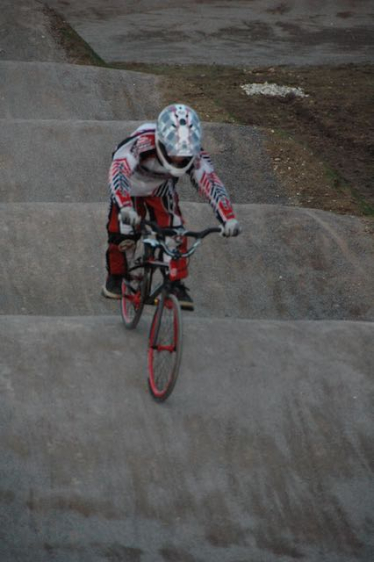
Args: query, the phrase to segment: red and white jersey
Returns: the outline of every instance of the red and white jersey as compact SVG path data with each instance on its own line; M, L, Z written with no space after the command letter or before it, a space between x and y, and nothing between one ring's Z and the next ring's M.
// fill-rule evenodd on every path
M157 156L155 137L156 127L154 123L145 123L133 132L131 136L120 143L113 154L113 159L109 174L109 188L112 197L119 207L132 206L131 197L163 196L170 190L175 190L178 179L172 176L163 166ZM209 155L202 149L199 156L195 158L193 165L187 172L195 189L210 203L218 219L223 223L230 219L235 218L234 212L225 187L215 172Z

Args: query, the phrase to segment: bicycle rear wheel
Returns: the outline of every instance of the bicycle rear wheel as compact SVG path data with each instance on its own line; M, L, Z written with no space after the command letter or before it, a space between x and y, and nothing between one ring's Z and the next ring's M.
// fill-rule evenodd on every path
M148 271L144 271L133 276L129 279L124 278L122 281L122 287L121 310L122 317L124 324L127 329L133 329L137 326L143 311L145 299L148 293L150 275Z
M180 306L177 299L173 294L162 295L155 311L151 326L148 345L148 366L149 374L148 379L149 389L152 396L156 401L161 402L165 401L170 395L174 388L179 372L182 350L182 318Z

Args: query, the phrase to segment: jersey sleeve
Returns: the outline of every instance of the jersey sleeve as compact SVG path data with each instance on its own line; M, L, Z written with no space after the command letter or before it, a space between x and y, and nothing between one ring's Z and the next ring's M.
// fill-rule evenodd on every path
M130 137L121 143L113 155L113 160L109 172L109 189L112 196L120 208L132 205L131 196L131 177L138 166L141 159L144 155L153 149L155 145L154 132L151 128L147 129L143 126Z
M202 150L200 155L195 161L190 173L191 182L199 194L207 200L213 209L217 219L224 225L229 220L235 218L235 214L227 192L225 186L215 172L209 154Z
M120 208L132 205L131 198L131 193L130 178L137 165L137 160L127 147L122 147L114 153L113 160L109 172L109 190L113 198L119 207Z

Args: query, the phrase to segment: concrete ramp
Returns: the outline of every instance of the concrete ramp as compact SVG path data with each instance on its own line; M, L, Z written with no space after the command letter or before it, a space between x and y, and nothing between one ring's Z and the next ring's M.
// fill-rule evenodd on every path
M184 64L237 65L245 68L259 66L341 64L367 62L372 63L374 53L373 46L372 5L371 0L317 2L313 0L277 2L273 0L220 0L177 2L162 0L83 0L76 2L65 0L47 0L48 5L57 9L105 61L121 61L155 63Z
M1 121L2 132L0 143L0 202L44 202L48 201L65 202L107 201L107 189L107 176L113 148L144 121L83 121L37 120L13 120L5 119ZM287 197L283 194L272 172L270 159L263 147L263 134L258 128L206 123L204 127L204 146L212 155L217 172L227 186L233 201L240 203L287 203ZM179 189L182 199L198 201L198 196L188 180L182 180ZM156 118L158 111L154 112L152 122Z
M154 404L146 389L146 322L142 320L138 332L126 332L116 317L58 318L1 317L0 428L2 451L0 500L7 510L2 510L0 558L4 562L36 560L40 562L98 562L114 560L144 562L187 561L272 561L298 559L310 562L368 562L373 551L372 510L374 499L372 483L372 378L374 325L360 322L268 322L229 320L214 321L185 317L185 357L178 385L169 402L162 406Z
M225 240L216 234L207 239L191 261L189 284L196 302L197 315L205 316L274 319L353 319L372 320L374 316L374 248L372 236L365 232L365 222L356 218L337 216L320 211L268 205L237 205L237 211L244 230L238 239ZM5 265L0 272L0 283L3 289L0 299L1 314L84 315L118 313L118 305L101 298L99 294L105 271L104 253L106 245L105 225L107 210L107 204L26 204L0 204L0 219L1 227L0 254ZM208 205L184 202L183 207L189 226L200 229L217 223Z
M0 99L7 101L0 106L0 118L23 119L89 119L93 120L132 119L149 119L157 115L162 108L157 87L160 81L157 77L135 72L64 64L0 61ZM142 103L146 92L147 104Z
M21 61L43 61L66 62L66 56L63 49L59 48L51 34L49 22L45 13L45 4L39 0L1 0L0 26L1 30L0 35L0 56L1 60Z

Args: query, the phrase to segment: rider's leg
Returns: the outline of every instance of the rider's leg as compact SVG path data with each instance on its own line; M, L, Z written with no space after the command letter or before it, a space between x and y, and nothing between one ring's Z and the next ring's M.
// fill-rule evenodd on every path
M174 189L170 189L167 194L161 197L147 197L144 199L151 220L156 222L163 227L179 226L184 224L184 220L180 209L178 196ZM188 276L188 262L186 258L170 261L170 278L173 283L173 291L177 297L180 303L182 308L190 310L194 308L192 299L188 293L188 288L180 281ZM184 253L187 249L187 240L184 236L180 249Z
M119 206L112 200L110 204L107 226L108 238L108 245L106 255L107 278L102 290L102 294L106 297L116 299L121 298L121 290L122 278L126 275L128 259L131 259L134 253L136 245L136 235L134 235L132 228L126 225L120 225L118 220Z
M179 201L178 196L175 191L170 189L168 193L160 198L156 196L143 198L145 203L151 220L156 222L160 227L170 227L184 225L184 220L179 205ZM184 279L188 276L188 264L187 259L184 258L177 261L171 260L170 265L170 279L173 281ZM180 247L182 252L187 251L187 239L184 237Z

